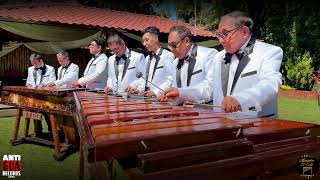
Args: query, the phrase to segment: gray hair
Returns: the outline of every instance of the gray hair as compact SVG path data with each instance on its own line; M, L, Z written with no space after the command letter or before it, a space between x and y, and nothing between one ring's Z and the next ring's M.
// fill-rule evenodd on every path
M191 40L189 41L192 41L192 34L190 30L191 29L189 29L184 26L174 26L170 29L169 33L173 32L177 32L179 35L181 40L185 38L186 37L187 37Z
M114 43L120 44L124 44L124 40L117 34L116 33L114 34L110 35L107 40L107 44L108 46Z
M254 24L252 18L250 18L248 14L244 12L240 11L234 11L232 12L227 14L222 17L221 16L221 21L225 18L233 18L235 21L235 25L238 27L243 26L247 26L249 29L252 34L252 32Z
M30 60L31 62L35 60L39 60L38 61L42 60L42 59L41 55L37 53L33 53L32 55L31 53Z
M58 56L63 56L64 58L69 60L69 55L67 51L63 50L62 50L58 52L57 55Z

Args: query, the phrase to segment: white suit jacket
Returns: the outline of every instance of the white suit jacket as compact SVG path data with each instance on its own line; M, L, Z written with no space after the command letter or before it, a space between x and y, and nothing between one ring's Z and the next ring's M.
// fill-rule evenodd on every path
M117 80L114 66L116 59L116 55L114 55L109 58L108 65L108 81L107 86L112 87L113 91L124 92L125 89L129 86L131 86L139 89L140 93L144 91L144 86L138 86L140 85L139 80L136 76L137 71L138 72L142 72L144 77L145 67L145 59L143 54L126 49L125 53L127 58L129 55L130 62L126 72L123 78L120 82L117 82Z
M62 67L61 65L58 69L57 80L55 81L54 82L56 86L70 86L73 80L77 80L78 78L79 72L79 68L77 64L71 63L66 69L62 69ZM61 73L61 79L58 78L60 78L59 76Z
M238 80L235 85L231 95L239 101L243 112L259 117L272 115L277 116L278 108L278 91L281 84L281 79L282 75L279 71L282 62L283 54L282 50L279 47L262 42L256 41L252 52L249 56L250 60L240 75ZM215 56L213 68L213 104L220 107L224 97L223 94L221 80L221 63L224 63L225 49ZM256 111L249 111L253 108Z
M159 89L161 89L165 91L172 86L173 78L174 78L175 68L172 62L175 60L173 53L165 49L163 49L161 55L160 54L160 59L155 70L153 77L151 82L160 88L156 87L150 83L148 83L150 88L150 90L154 92L156 96L158 96L164 92ZM139 87L145 87L146 81L145 79L141 78L139 80ZM145 63L146 67L144 71L145 75L147 70L147 65L150 60L150 55L148 55L145 60ZM152 76L151 71L151 67L150 65L149 76ZM155 61L155 57L154 60L152 61Z
M211 101L212 99L212 93L213 71L212 73L213 67L212 69L214 57L217 53L218 52L216 49L203 47L202 46L198 46L195 66L191 78L190 85L187 87L182 86L179 90L180 97L184 99L184 100L199 101ZM176 76L176 70L175 70L173 83L173 87L177 87ZM174 67L176 67L178 63L178 59L175 59L174 63ZM181 72L181 76L187 76L187 73L185 73Z
M84 76L78 80L78 81L81 86L85 86L83 85L87 86L85 87L91 90L98 89L102 89L106 86L107 82L107 69L108 57L104 54L103 53L97 55L89 61L84 72Z
M35 70L34 66L29 67L28 70L28 75L26 83L26 85L31 85L32 87L45 86L50 82L52 82L56 80L55 70L53 67L46 64L45 63L46 69L46 71L44 75L42 75L42 70L38 69L40 70L35 71Z

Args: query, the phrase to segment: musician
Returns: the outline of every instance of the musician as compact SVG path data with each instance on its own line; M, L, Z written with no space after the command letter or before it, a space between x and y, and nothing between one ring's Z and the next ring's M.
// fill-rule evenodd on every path
M172 63L175 59L173 53L161 47L159 39L160 32L158 28L153 26L154 27L148 27L142 31L142 35L143 34L142 38L143 44L150 53L146 58L145 62L146 66L145 75L146 73L146 79L143 79L142 82L146 88L145 97L157 97L162 93L162 90L167 90L172 85L173 79L173 75L175 70Z
M37 53L33 53L32 55L31 53L30 59L32 66L28 68L28 75L26 83L26 86L33 87L41 87L46 86L49 82L57 80L56 79L55 71L53 67L48 65L43 62L41 55ZM42 126L41 121L34 121L35 131L37 136L42 136ZM48 127L48 131L50 132L50 136L52 133L51 124L48 113L43 113L44 118Z
M250 110L255 111L255 115L259 117L268 116L277 117L278 103L277 99L278 95L278 91L281 84L281 74L279 71L283 56L282 48L256 40L252 34L253 22L251 18L244 12L236 11L222 17L218 29L215 33L225 50L218 53L214 60L213 68L214 75L213 92L213 97L214 105L221 106L222 110L226 112L231 112L242 111L249 112Z
M79 80L75 80L72 82L72 86L76 87L78 86L82 86L87 88L91 90L103 89L106 85L107 81L106 82L107 76L107 67L108 57L104 54L105 48L105 40L101 37L97 37L90 43L89 48L90 53L93 56L87 65L83 75Z
M26 83L26 86L33 87L39 87L46 86L49 82L57 80L56 79L55 71L53 67L46 64L44 62L40 54L36 53L32 53L30 57L30 61L32 65L32 66L28 68L28 75Z
M114 55L111 56L108 62L108 81L107 85L104 90L106 93L115 92L126 92L135 94L140 93L144 91L144 86L139 86L138 78L136 76L136 72L145 72L145 59L143 54L130 50L126 47L125 43L121 37L117 34L113 34L108 37L107 41L107 45Z
M217 52L217 50L196 45L192 40L192 36L191 31L187 28L183 26L175 26L170 29L168 40L168 46L172 51L176 58L174 62L175 70L174 78L173 83L173 88L168 89L166 93L162 94L159 98L160 101L165 101L169 99L174 99L179 97L185 100L192 101L208 102L212 100L212 73L213 75L212 69L213 59ZM198 93L194 93L194 88L201 92Z
M60 86L71 87L72 80L73 81L78 79L79 69L78 65L75 64L70 61L68 52L67 52L63 50L58 53L57 54L57 60L61 66L58 69L58 77L56 81L50 82L46 85L49 86Z

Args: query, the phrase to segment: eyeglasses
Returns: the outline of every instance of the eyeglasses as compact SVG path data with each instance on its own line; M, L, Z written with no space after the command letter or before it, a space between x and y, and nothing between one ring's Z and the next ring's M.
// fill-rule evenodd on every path
M222 38L222 40L227 38L230 33L235 32L241 28L243 26L238 26L240 27L237 27L233 29L227 31L223 33L218 31L219 30L216 30L213 32L217 38L221 40Z
M168 43L168 48L170 49L174 49L178 48L181 43L184 39L186 37L181 38L181 40L179 42L175 43Z

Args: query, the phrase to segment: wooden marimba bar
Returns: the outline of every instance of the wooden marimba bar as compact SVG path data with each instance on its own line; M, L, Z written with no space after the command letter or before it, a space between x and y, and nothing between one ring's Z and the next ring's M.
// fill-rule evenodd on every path
M111 168L110 161L117 158L128 176L132 179L212 179L212 177L219 179L240 179L257 176L263 179L280 175L281 170L294 167L298 157L310 152L320 158L320 143L316 136L320 134L320 125L308 124L283 120L275 120L268 118L255 118L239 113L228 114L199 108L175 107L165 103L156 103L146 102L142 100L126 99L88 92L75 92L77 111L77 124L81 138L81 160L86 159L88 163L93 163L97 166L96 176L104 176L108 171L100 167L101 163L106 166L105 160L110 163L106 168ZM83 172L83 162L81 162L81 171Z

